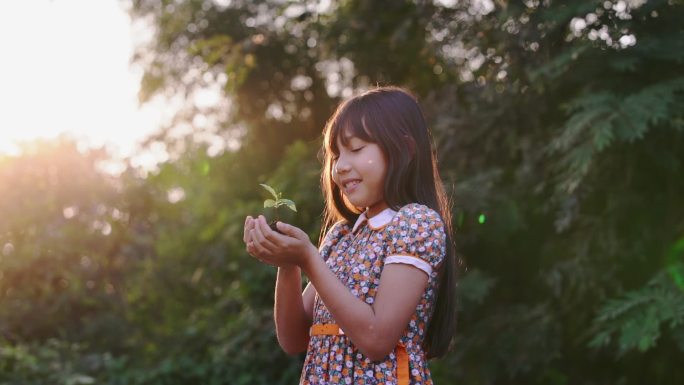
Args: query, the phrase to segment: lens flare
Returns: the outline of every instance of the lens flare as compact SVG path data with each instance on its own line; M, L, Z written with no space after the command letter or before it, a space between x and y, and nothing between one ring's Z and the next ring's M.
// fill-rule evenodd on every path
M484 214L480 214L478 218L478 223L480 224L484 224L486 220L486 216Z

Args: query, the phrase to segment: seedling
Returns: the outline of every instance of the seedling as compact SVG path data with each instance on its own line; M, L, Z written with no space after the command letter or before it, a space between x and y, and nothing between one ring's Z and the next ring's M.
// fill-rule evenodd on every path
M267 184L259 184L272 195L273 199L266 199L264 202L264 208L273 208L275 215L275 219L268 223L272 230L279 232L276 227L276 222L279 221L279 207L285 206L292 210L292 211L297 212L295 203L291 200L282 198L282 192L278 192Z

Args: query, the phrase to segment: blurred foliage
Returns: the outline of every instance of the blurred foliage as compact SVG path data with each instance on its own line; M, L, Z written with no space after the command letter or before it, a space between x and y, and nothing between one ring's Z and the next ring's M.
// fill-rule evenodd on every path
M273 270L248 257L241 240L244 216L262 214L263 191L258 183L269 184L297 203L298 212L287 219L318 239L322 206L317 155L321 128L340 99L378 83L403 85L417 92L434 133L442 172L453 200L457 248L465 263L460 279L458 333L452 354L431 362L435 383L484 384L683 384L684 370L678 363L684 349L684 179L681 172L684 159L684 7L680 1L377 1L289 2L283 1L135 0L127 3L132 17L150 24L155 37L136 53L135 60L145 68L140 101L162 95L187 101L170 126L148 143L165 147L172 157L148 175L132 167L117 177L99 171L106 152L80 150L68 140L32 144L19 156L0 158L0 383L113 384L249 384L296 383L303 356L287 357L277 346L272 323ZM196 101L208 89L219 89L223 99L214 109ZM217 151L207 136L220 137L226 147ZM192 128L192 135L177 136L178 127ZM199 116L212 124L197 124Z
M633 348L643 352L654 347L661 333L661 324L674 333L675 342L679 344L679 348L684 350L684 327L684 297L681 291L681 287L677 287L669 276L662 272L651 280L646 287L625 293L624 298L610 300L601 310L596 320L597 327L600 331L592 341L592 345L599 347L609 344L613 334L619 334L618 346L621 354ZM681 278L684 274L684 266L680 263L672 270Z

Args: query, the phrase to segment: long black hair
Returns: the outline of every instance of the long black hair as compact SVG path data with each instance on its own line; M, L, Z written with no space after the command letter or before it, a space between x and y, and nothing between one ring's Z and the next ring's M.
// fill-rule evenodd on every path
M432 137L417 99L407 91L396 87L380 87L351 98L340 104L325 126L323 147L324 165L321 180L321 185L325 198L325 205L321 237L334 224L342 219L354 224L363 208L353 207L332 179L335 157L339 154L338 139L347 146L348 135L370 142L378 144L387 160L387 172L384 184L384 199L389 207L396 210L409 203L422 204L438 212L445 226L447 249L446 257L439 269L436 305L423 343L428 358L441 356L447 352L455 331L456 317L456 280L457 262L452 237L451 208L438 171L436 155L432 145Z

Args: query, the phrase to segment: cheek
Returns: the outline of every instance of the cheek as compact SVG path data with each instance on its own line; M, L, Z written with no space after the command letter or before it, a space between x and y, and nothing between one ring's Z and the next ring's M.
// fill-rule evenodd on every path
M330 173L332 180L334 184L339 185L338 174L335 169L334 164Z
M375 166L379 171L381 181L383 184L387 176L388 166L387 160L383 158L382 158L378 160L377 159Z

